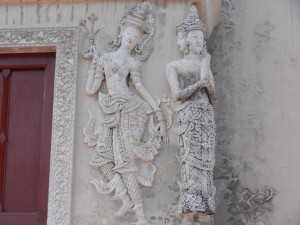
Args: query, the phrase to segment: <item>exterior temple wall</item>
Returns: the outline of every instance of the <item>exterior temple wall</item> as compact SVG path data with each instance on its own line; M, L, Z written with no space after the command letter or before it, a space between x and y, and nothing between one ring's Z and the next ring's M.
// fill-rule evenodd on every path
M300 105L298 99L297 88L299 81L300 33L297 28L300 24L300 2L296 0L281 1L277 0L253 1L239 0L223 1L223 23L210 39L209 46L213 61L211 65L216 80L219 105L216 109L217 129L217 162L215 176L218 191L219 211L222 215L216 217L216 224L263 224L272 225L289 224L298 225L300 221L299 210L300 206L299 199L300 188L299 175L299 140L298 135L300 127ZM266 194L257 195L257 188Z
M215 174L217 213L214 217L216 225L300 225L300 182L299 178L300 168L299 146L300 120L300 102L298 98L298 88L300 81L300 29L300 2L296 0L222 0L222 21L207 40L208 51L212 56L211 68L215 79L218 103L215 109L215 115L217 127L216 163ZM79 55L76 94L75 121L71 221L71 225L110 225L131 222L132 217L126 216L121 219L116 219L112 216L119 205L111 200L111 196L99 195L87 179L92 171L88 165L94 152L84 144L83 128L88 120L88 108L95 113L99 124L104 116L95 98L87 96L85 92L85 86L89 62ZM107 1L87 1L72 3L65 2L10 4L1 3L0 8L0 27L12 29L19 28L63 27L78 26L80 21L94 13L98 18L94 26L100 27L100 23L106 24L104 30L111 35L115 35L116 25L125 8L138 1ZM144 63L142 69L143 83L156 100L171 93L166 78L166 64L181 57L176 44L175 28L185 17L192 2L178 1L151 1L156 22L156 32L154 38L154 48L150 56ZM177 149L176 136L169 130L170 144L163 147L154 161L157 170L152 188L143 188L146 216L153 225L169 224L174 225L180 224L180 217L177 212L179 188L176 182L179 178L179 164L175 156ZM80 32L78 45L79 53L87 48L88 41ZM103 44L99 34L96 39L96 48L103 54ZM208 10L208 15L212 17L210 21L218 21L219 15L214 18Z

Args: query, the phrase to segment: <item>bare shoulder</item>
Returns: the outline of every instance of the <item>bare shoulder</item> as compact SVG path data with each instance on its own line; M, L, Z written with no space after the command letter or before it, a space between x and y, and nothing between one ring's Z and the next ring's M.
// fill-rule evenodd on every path
M187 73L188 73L188 71L191 66L191 61L186 59L179 59L181 60L176 60L171 62L168 64L167 65L167 70L172 69L174 69L177 73L179 75L183 75Z
M167 64L167 67L171 68L178 69L183 66L187 64L187 61L184 59L178 59L180 60L175 60Z
M211 59L211 55L210 54L206 52L205 54L201 56L200 61L201 62L206 61L210 61Z
M176 60L172 61L166 65L174 66L181 65L186 63L186 60L184 59L178 59L180 60Z

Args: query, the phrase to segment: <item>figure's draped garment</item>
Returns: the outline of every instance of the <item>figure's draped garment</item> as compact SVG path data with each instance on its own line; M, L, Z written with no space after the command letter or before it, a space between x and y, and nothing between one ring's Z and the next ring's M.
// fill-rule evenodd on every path
M129 90L129 87L127 92L122 94L104 94L99 91L99 103L103 111L106 115L102 123L100 135L97 137L97 141L93 158L90 163L91 167L96 169L106 165L112 165L113 168L107 168L122 176L123 174L134 173L139 183L144 186L151 186L156 168L151 164L148 175L141 176L138 172L138 168L136 160L139 159L148 162L152 161L157 152L160 147L160 137L157 133L156 129L153 125L153 118L148 115L153 111L150 106L136 94ZM140 82L140 63L133 60L129 62L118 61L114 62L107 53L100 61L104 70L103 73L108 74L102 76L111 76L110 82L124 82L127 86L127 77L129 73L133 82ZM114 182L118 181L110 178L109 183L100 177L96 177L97 181L93 181L99 192L104 193L112 192L115 186ZM146 142L142 141L147 122L150 117L149 128L149 133L150 139ZM87 129L91 130L93 121L88 124Z
M180 187L181 193L179 203L179 213L196 212L205 212L211 214L215 213L215 202L214 198L216 190L213 181L213 169L215 162L215 155L214 151L215 147L215 143L216 129L213 108L209 100L210 99L206 90L203 88L198 90L188 99L182 104L177 115L177 124L173 127L178 136L179 148L179 152L178 157L181 164L181 178ZM179 77L182 89L186 88L200 80L199 69L198 70L194 71L188 70L191 75L184 77ZM211 85L215 86L212 82ZM213 98L215 96L209 96Z

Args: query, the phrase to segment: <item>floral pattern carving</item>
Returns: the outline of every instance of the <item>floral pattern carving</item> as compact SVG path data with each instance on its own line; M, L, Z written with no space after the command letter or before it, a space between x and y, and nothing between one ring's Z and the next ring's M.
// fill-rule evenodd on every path
M49 191L48 210L48 225L70 225L72 167L74 132L75 96L76 85L77 65L78 27L62 27L60 28L43 28L21 29L0 29L0 48L10 49L21 48L32 48L32 49L51 46L56 48L56 64L54 90L52 132Z

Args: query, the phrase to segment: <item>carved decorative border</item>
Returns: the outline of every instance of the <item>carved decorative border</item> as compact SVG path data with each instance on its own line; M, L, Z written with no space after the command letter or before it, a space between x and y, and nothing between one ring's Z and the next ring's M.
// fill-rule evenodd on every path
M54 88L52 132L49 187L48 214L48 225L70 225L71 205L72 169L73 159L74 127L76 83L78 48L78 27L63 28L45 28L23 29L0 29L0 53L10 48L14 53L16 49L31 49L35 51L40 48L51 49L56 49L56 62Z

